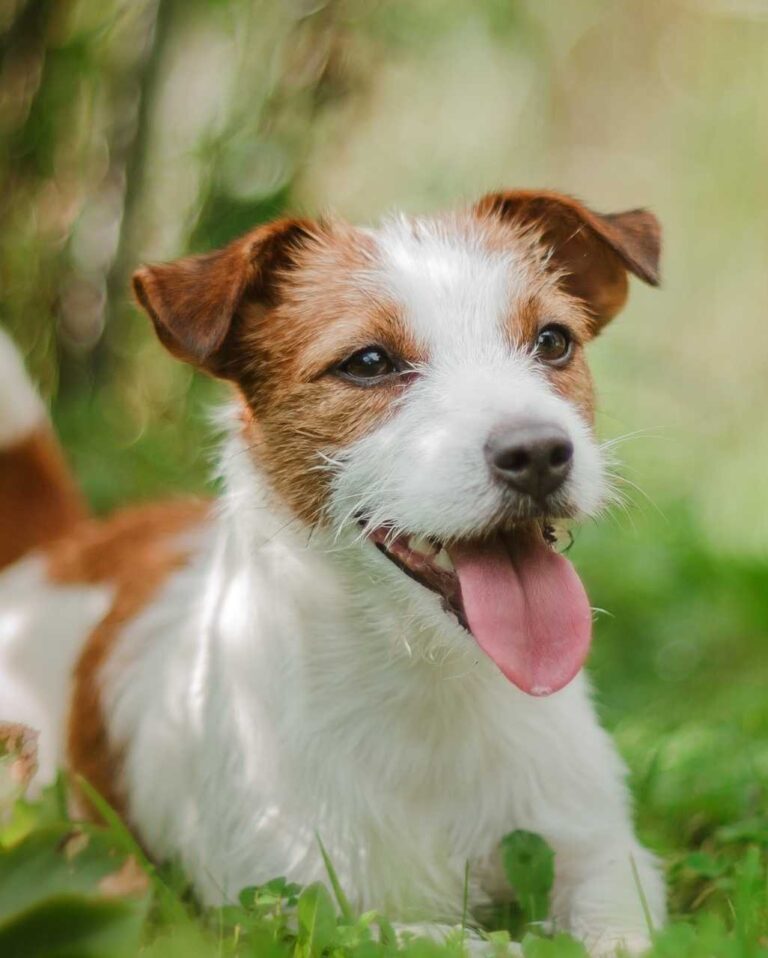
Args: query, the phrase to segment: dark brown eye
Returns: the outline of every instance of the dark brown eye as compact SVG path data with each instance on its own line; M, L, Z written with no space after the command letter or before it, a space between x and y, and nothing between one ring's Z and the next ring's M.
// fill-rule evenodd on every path
M397 371L397 367L394 362L382 348L374 346L369 346L356 352L346 359L337 367L337 371L344 377L354 382L365 382L365 384L389 376Z
M535 342L535 357L553 366L564 365L570 359L573 342L570 333L565 327L555 324L551 324L541 329Z

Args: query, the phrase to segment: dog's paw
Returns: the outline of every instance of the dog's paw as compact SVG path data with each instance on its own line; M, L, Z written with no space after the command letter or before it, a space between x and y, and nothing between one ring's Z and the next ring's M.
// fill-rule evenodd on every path
M513 958L524 955L520 944L498 934L493 934L486 937L473 930L460 927L434 923L421 923L419 924L398 924L394 926L398 940L401 944L414 939L427 939L445 944L450 943L456 946L466 958Z
M651 948L651 942L647 935L634 933L629 933L624 935L611 933L584 940L585 946L591 958L633 958L644 955Z
M522 958L524 952L520 943L493 937L487 938L465 933L463 940L463 952L466 958L518 958Z

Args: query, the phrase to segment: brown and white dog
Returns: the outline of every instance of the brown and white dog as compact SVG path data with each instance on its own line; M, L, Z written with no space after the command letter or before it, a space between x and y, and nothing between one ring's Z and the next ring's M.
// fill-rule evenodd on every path
M163 344L176 356L234 384L236 397L220 462L226 490L216 504L189 502L132 508L102 522L87 518L16 352L0 340L0 554L8 567L0 576L0 716L41 730L41 783L62 763L82 774L122 812L155 858L178 858L204 901L220 901L279 873L304 884L325 874L316 836L322 837L348 895L362 908L383 908L400 921L460 919L467 862L472 906L508 895L497 860L499 838L517 827L543 834L557 854L552 923L582 938L594 954L644 950L649 938L639 885L657 924L664 918L663 885L652 858L634 838L622 763L595 718L582 668L590 643L591 609L573 566L549 547L553 522L596 513L610 496L603 451L593 436L593 392L584 347L626 302L629 273L657 284L659 224L647 210L600 216L569 197L549 192L514 191L488 195L470 209L435 217L391 219L376 229L288 218L260 227L218 252L138 270L133 285Z

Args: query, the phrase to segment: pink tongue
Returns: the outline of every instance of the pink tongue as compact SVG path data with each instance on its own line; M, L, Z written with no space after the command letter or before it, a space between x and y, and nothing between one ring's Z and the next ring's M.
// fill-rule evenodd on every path
M583 585L570 562L554 552L535 534L507 542L501 539L450 549L459 580L463 606L470 629L482 650L491 658L506 677L526 693L539 696L548 695L564 687L578 672L587 656L591 639L591 610Z

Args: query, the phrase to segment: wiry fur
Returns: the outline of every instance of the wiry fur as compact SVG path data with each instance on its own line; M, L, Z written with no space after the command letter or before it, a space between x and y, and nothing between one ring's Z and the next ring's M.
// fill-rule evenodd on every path
M529 347L543 318L567 324L583 342L592 329L588 305L562 288L563 268L542 230L489 217L390 222L379 231L317 230L302 248L280 255L281 293L241 303L233 332L206 329L202 312L182 349L237 381L243 395L220 460L226 491L187 545L192 554L122 626L96 679L108 739L120 761L119 785L129 821L155 857L178 857L203 900L226 901L245 886L282 874L303 883L325 877L317 836L327 848L346 892L360 908L381 908L399 920L461 920L466 863L471 907L509 896L496 855L500 837L517 827L539 832L557 854L552 924L580 936L595 954L611 954L620 943L639 951L649 939L638 880L656 924L664 919L663 885L653 860L634 838L622 763L595 718L584 675L548 698L530 698L507 681L433 594L406 576L371 546L357 525L360 512L376 523L449 541L509 524L529 507L499 490L482 456L487 436L497 424L534 414L564 430L574 444L574 466L556 505L561 515L592 515L606 497L605 467L591 428L592 386L580 348L568 369L544 371ZM349 351L382 339L412 362L419 374L380 391L356 389L323 371ZM172 349L181 317L164 308L173 298L173 267L142 271L141 292ZM191 297L190 280L213 264L215 283L228 283L222 263L243 260L242 250L260 248L259 235L197 265L183 265L184 297ZM19 630L5 629L11 640L0 646L0 671L12 687ZM12 608L13 578L0 579L0 611ZM23 631L23 642L47 644L51 636ZM620 217L612 218L612 244L621 246ZM220 301L234 302L229 286Z

